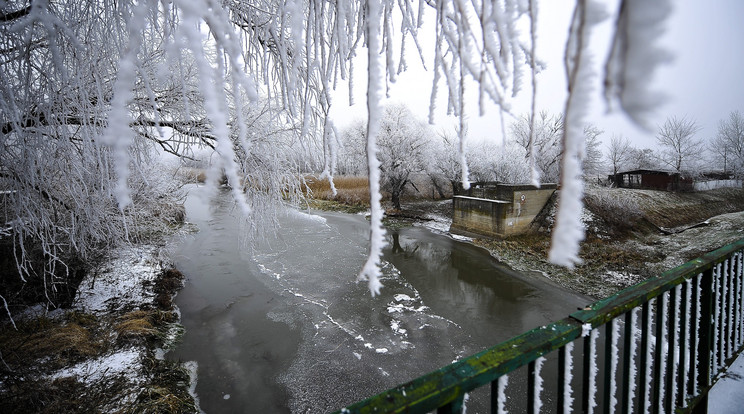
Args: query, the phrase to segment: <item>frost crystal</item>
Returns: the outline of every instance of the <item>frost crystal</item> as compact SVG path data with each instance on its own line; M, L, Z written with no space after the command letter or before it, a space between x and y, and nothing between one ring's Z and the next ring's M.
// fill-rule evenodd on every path
M592 325L590 323L586 323L582 325L582 337L586 337L587 336L591 333L592 329Z

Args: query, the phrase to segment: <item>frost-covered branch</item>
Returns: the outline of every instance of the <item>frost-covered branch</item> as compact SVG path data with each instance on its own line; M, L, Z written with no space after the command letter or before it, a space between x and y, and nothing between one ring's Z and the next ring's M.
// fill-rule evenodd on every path
M584 237L584 229L581 221L583 190L581 159L584 153L585 138L583 132L585 123L584 118L586 114L592 88L592 79L595 75L591 65L591 56L587 46L592 27L607 17L603 7L591 0L578 0L567 44L566 59L569 92L565 112L565 126L563 132L563 152L561 164L561 187L558 202L558 207L549 256L550 262L569 267L582 262L579 257L580 243Z

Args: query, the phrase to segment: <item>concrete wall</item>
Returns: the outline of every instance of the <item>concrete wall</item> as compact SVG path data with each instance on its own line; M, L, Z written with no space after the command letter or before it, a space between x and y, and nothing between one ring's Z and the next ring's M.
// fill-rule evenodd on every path
M453 219L451 230L457 232L475 233L493 237L503 237L528 232L531 224L535 217L540 212L552 195L556 188L556 184L547 184L538 189L530 185L506 185L501 184L495 185L474 187L467 191L459 191L468 195L454 195L453 200Z
M471 232L493 237L499 237L503 236L503 231L504 219L510 203L506 201L493 200L466 196L456 196L453 197L453 220L450 230L458 231Z

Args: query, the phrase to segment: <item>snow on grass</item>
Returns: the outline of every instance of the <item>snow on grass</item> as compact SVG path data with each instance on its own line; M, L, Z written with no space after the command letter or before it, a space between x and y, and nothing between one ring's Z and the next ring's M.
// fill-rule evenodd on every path
M76 377L81 381L87 384L92 384L100 381L109 376L118 375L125 375L130 383L138 383L141 381L139 368L140 362L141 351L134 348L122 350L93 359L84 361L71 367L64 368L49 376L51 379L55 379L67 377Z
M145 290L145 285L152 285L162 268L157 258L155 246L144 246L140 247L125 247L117 249L111 254L111 258L100 268L89 273L82 282L73 304L74 309L86 312L104 312L110 310L120 310L126 306L136 306L143 303L150 303L155 296L154 292Z

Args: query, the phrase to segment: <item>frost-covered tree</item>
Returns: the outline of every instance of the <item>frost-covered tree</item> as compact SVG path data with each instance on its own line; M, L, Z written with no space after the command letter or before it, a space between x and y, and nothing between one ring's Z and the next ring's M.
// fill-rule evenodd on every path
M611 138L607 148L606 159L607 163L611 166L613 175L617 174L622 169L626 168L630 158L632 148L628 139L629 138L619 135L613 135Z
M476 81L480 111L489 99L508 112L510 98L520 92L526 76L531 81L533 102L541 63L536 55L537 1L465 2L454 0L359 0L332 2L324 0L209 0L135 1L11 0L0 3L0 123L3 132L0 158L4 190L13 195L6 208L16 246L32 237L39 240L47 267L61 266L58 249L83 252L86 247L123 239L139 207L136 182L141 170L140 150L153 143L168 151L187 156L189 145L207 145L217 154L209 176L226 175L241 210L250 218L255 203L265 199L262 187L244 185L241 157L254 151L243 110L231 111L258 102L259 92L301 124L299 139L311 139L323 155L323 173L333 177L337 136L328 116L332 103L330 92L339 80L346 80L353 91L352 61L364 46L367 58L367 156L372 210L369 259L358 276L378 292L383 238L379 190L378 134L383 112L380 103L387 84L406 68L406 46L420 50L418 35L425 14L433 14L435 37L430 119L440 91L446 93L448 111L459 117L461 142L466 130L465 80ZM581 196L579 159L582 153L583 106L590 100L592 72L587 44L593 27L605 13L604 7L590 0L577 0L570 28L565 63L569 83L562 143L562 194L556 230L569 238L555 243L565 254L551 254L551 261L571 265L577 261L574 253L582 234L578 218ZM669 1L621 0L605 77L605 97L641 124L645 110L657 101L648 87L649 74L663 58L654 41L669 10ZM19 249L20 279L30 275L26 252ZM277 188L284 185L285 176L269 172L265 182ZM530 27L527 33L519 34L522 20ZM536 148L531 135L529 148Z
M600 174L602 166L602 158L601 143L600 136L605 132L591 124L584 125L585 147L585 153L582 159L583 170L586 177L595 177Z
M390 193L392 205L397 210L401 209L401 197L406 189L411 183L411 179L415 174L424 172L426 162L424 158L431 134L428 125L417 119L407 107L401 104L386 106L379 124L379 133L377 141L377 157L380 163L381 185L382 190ZM349 134L343 134L343 136L357 137L362 128L351 125Z
M719 121L716 135L711 142L709 148L717 158L721 161L724 172L731 171L738 177L744 176L744 118L739 111L732 111L727 119Z
M528 114L523 115L510 125L510 139L525 149L525 158L533 163L533 168L537 170L541 182L558 182L560 174L560 160L563 148L561 140L564 132L564 118L562 114L554 115L550 114L546 111L542 111L535 116Z
M430 140L426 150L426 159L430 161L425 163L425 170L440 197L444 198L446 193L445 186L449 186L449 192L454 193L457 183L462 181L462 169L460 164L461 160L458 153L458 145L456 135L443 130L436 132L436 137Z
M493 181L510 184L524 184L530 182L530 170L525 149L520 145L513 142L509 142L504 145L499 145L489 142L484 142L475 144L468 148L471 177L474 181Z
M627 168L633 170L641 169L652 170L662 168L658 157L655 151L649 148L639 148L631 147L629 152L627 164Z
M656 139L661 151L659 155L661 162L675 171L680 172L685 169L693 169L704 149L704 144L702 140L694 137L701 129L695 121L685 117L681 118L673 116L668 118L663 124L658 126L658 130L656 135Z
M368 166L366 156L366 123L362 120L358 120L341 131L341 143L338 154L337 169L338 173L344 175L368 175Z

